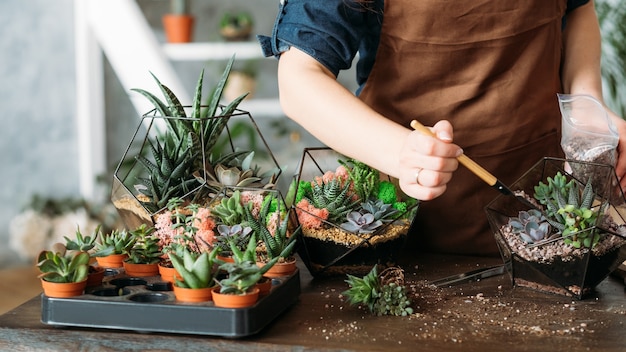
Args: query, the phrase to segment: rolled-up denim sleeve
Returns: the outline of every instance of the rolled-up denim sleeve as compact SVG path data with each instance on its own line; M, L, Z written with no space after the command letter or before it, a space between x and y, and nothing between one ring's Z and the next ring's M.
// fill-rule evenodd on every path
M314 58L337 76L340 70L349 68L358 50L361 39L366 30L366 11L362 9L354 2L343 0L281 0L278 13L271 36L257 36L265 56L278 56L292 47L296 47Z
M573 10L589 2L589 0L568 0L567 3L567 10L566 10L568 13Z

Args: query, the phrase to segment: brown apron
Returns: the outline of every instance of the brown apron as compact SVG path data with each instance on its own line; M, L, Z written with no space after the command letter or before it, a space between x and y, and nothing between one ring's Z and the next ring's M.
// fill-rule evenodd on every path
M463 148L466 154L506 184L510 184L544 156L560 156L560 115L556 95L560 91L561 21L565 11L566 0L538 0L516 1L484 0L463 1L445 0L386 0L381 36L375 64L359 98L381 114L407 127L413 118L430 127L442 118L451 121L454 128L454 142ZM432 201L422 202L409 243L418 250L462 254L496 255L497 251L495 240L489 228L484 207L499 194L460 165L444 195Z

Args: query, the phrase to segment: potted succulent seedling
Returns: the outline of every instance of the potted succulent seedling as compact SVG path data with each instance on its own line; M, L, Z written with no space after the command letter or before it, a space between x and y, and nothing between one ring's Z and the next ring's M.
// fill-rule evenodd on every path
M174 253L169 253L169 257L174 267L181 276L182 280L175 279L174 286L174 293L177 300L189 302L199 302L211 300L212 294L212 289L215 285L214 278L217 272L217 249L214 249L209 252L203 252L200 254L184 249L182 258Z
M92 262L93 256L93 250L101 233L101 227L99 224L95 229L92 235L85 236L81 233L80 228L77 228L74 238L64 237L66 241L65 246L68 251L76 251L88 253L90 257L89 266L89 272L87 282L87 286L96 286L101 284L105 274L105 269L98 265L93 265L95 262L95 258Z
M376 265L362 278L348 274L347 282L350 288L342 293L348 300L351 305L358 305L362 304L367 306L370 312L379 316L384 315L406 316L412 314L413 310L410 306L411 302L407 295L404 280L404 272L398 267L389 267L385 269L379 274Z
M162 253L159 242L159 238L154 234L155 228L144 224L130 232L135 240L134 244L128 251L128 258L123 261L123 266L126 274L130 276L141 277L154 276L159 274L159 270L158 265L161 260Z
M141 145L137 154L128 147L114 174L112 200L127 228L134 228L145 222L153 226L155 214L165 210L170 198L182 198L185 202L206 205L224 186L273 187L281 171L250 114L237 109L245 94L224 106L220 104L224 87L227 82L234 60L233 56L229 61L207 104L203 105L202 89L204 71L199 75L192 106L184 106L170 89L155 78L165 100L161 100L154 94L142 89L134 89L153 103L155 109L143 117L129 145ZM239 145L245 143L231 134L236 124L251 126L257 146L254 152ZM255 155L265 154L274 166L264 172L255 162ZM266 153L261 153L265 147ZM129 164L128 168L121 167Z
M581 299L592 293L594 287L603 280L626 259L626 253L622 248L626 241L626 222L623 217L624 201L614 169L610 165L545 157L510 187L516 194L525 196L529 202L519 202L513 197L502 196L495 199L487 206L486 211L500 251L511 276L514 286L527 287L546 292L575 297ZM528 208L529 203L536 204L533 208Z
M130 231L114 229L109 233L102 233L98 242L96 243L94 255L99 265L105 268L119 268L123 267L123 261L128 257L128 253L135 243L136 239Z
M255 304L258 299L260 290L256 285L267 271L278 261L278 257L273 259L261 267L256 264L256 251L257 243L256 234L251 234L246 250L242 251L233 244L230 246L233 253L233 262L225 262L219 266L219 269L224 272L225 277L218 281L219 287L214 288L212 294L215 305L219 307L230 308L241 308L248 307Z
M303 154L298 175L291 187L296 190L286 200L292 203L302 230L302 245L298 251L312 275L352 274L368 272L373 265L377 264L381 265L395 262L397 254L403 246L410 226L418 207L418 202L402 193L397 185L391 179L381 178L378 171L359 161L347 158L328 148L306 148Z
M59 243L54 245L52 250L47 250L43 251L38 255L37 262L37 266L41 273L39 276L45 295L49 297L65 298L80 295L83 293L87 283L89 256L86 252L78 251L67 251L63 244Z

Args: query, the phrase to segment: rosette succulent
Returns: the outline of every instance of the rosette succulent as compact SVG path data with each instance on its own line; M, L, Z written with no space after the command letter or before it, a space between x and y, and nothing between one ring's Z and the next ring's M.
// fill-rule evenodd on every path
M384 223L380 220L376 220L374 215L370 213L361 214L361 213L356 211L348 213L346 219L348 221L343 223L339 226L343 229L350 232L361 233L372 233L376 228L380 227Z

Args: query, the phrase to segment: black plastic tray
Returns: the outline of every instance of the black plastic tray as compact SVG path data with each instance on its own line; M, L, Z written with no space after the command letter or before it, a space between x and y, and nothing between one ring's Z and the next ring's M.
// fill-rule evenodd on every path
M155 332L210 335L229 337L243 337L257 333L298 300L300 292L300 282L299 271L290 276L274 279L270 293L260 297L254 306L247 308L223 308L215 307L212 301L197 303L185 303L176 300L170 284L162 281L159 276L142 278L132 278L125 275L123 269L103 279L103 285L89 289L82 295L70 298L53 298L42 295L42 322L50 325L130 330L144 332Z

